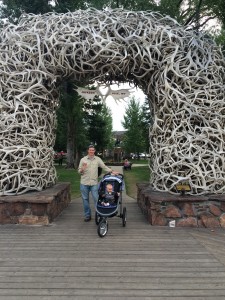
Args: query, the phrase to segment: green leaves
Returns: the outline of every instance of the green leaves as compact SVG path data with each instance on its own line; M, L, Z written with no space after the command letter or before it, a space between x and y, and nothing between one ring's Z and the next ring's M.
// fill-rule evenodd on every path
M32 6L30 0L5 0L1 1L3 5L0 7L1 17L2 18L8 18L10 22L15 23L17 23L18 20L22 13L27 13L37 14L41 13L41 14L49 12L53 10L53 6L48 1L44 0L32 0Z
M143 122L142 124L143 117L143 113L140 105L133 96L131 99L127 108L125 111L124 122L122 122L123 127L127 130L124 136L123 145L127 153L140 153L144 151L145 151L145 140Z

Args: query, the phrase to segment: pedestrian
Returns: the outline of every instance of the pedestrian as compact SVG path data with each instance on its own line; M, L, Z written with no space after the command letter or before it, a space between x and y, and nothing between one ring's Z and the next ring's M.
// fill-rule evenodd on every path
M62 150L59 154L58 162L59 166L62 166L63 162L63 159L64 153Z
M80 189L83 202L84 216L84 221L87 222L91 220L91 210L89 201L89 197L90 191L95 205L96 206L98 199L98 169L99 167L103 169L107 172L113 173L114 174L118 174L118 172L114 172L111 168L107 167L102 160L102 159L97 156L95 156L95 149L94 145L89 145L87 151L87 156L83 157L80 161L78 169L78 172L81 176L80 185Z
M124 170L126 170L130 169L131 171L131 163L127 160L129 159L125 159L123 167Z

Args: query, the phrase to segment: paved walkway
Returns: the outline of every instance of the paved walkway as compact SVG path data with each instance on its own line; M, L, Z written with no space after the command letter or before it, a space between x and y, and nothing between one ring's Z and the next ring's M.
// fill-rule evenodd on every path
M81 199L74 199L68 208L49 226L38 226L4 225L0 226L0 300L65 300L69 299L78 300L96 299L113 300L119 299L140 300L148 299L153 300L182 300L225 299L225 230L215 230L191 228L185 229L181 228L153 227L148 224L138 208L135 200L128 197L124 191L123 200L128 212L126 227L122 227L122 220L117 217L109 219L109 230L106 237L100 238L97 233L97 227L94 221L87 223L83 222Z

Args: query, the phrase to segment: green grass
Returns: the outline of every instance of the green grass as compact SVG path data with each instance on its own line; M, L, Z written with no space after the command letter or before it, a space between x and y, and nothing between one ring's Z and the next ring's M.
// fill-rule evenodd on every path
M147 164L150 162L146 159L138 159L140 160L134 159L130 159L132 160L128 160L133 164Z
M142 182L149 182L150 175L149 168L148 166L139 166L135 167L132 167L132 171L125 171L124 174L124 178L126 186L126 191L127 195L135 199L137 198L137 189L136 184ZM71 197L72 199L80 197L80 176L77 171L76 169L65 169L65 166L58 166L57 164L56 168L59 182L70 182L71 184ZM138 160L137 162L134 163L138 163ZM146 165L146 160L145 163Z
M57 171L58 179L59 182L70 182L71 184L71 199L80 197L80 176L77 171L76 169L66 169L65 166L55 166Z
M150 178L150 171L148 166L139 166L135 167L132 167L131 171L125 171L124 174L124 178L126 187L126 191L127 195L135 199L137 199L137 188L136 184L139 183L149 182Z

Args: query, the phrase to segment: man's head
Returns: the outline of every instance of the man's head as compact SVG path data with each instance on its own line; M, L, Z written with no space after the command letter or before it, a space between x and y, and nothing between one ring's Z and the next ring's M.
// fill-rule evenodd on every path
M88 156L93 157L95 153L95 149L94 145L89 145L88 148Z

